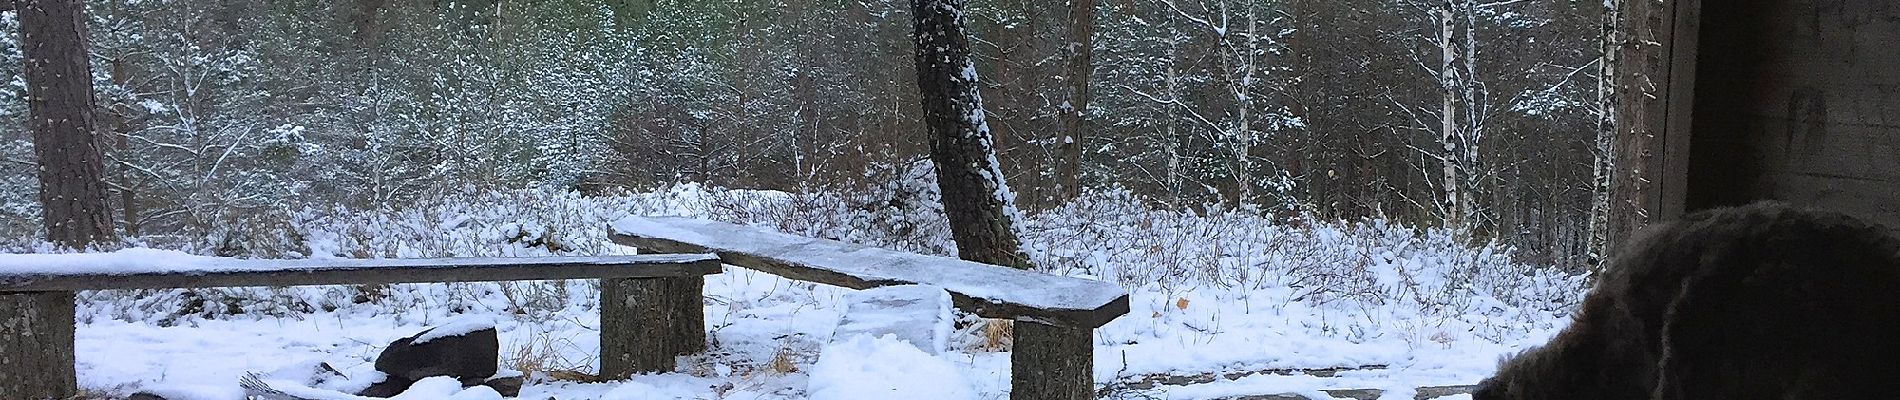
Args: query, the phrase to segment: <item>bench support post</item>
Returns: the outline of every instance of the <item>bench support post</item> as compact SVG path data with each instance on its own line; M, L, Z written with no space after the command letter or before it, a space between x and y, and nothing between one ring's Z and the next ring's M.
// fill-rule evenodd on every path
M600 326L601 343L600 376L607 379L623 379L635 373L672 372L677 368L676 357L698 353L706 349L706 338L703 296L704 277L695 276L667 278L601 279Z
M0 293L0 399L66 399L77 395L74 343L75 325L75 305L73 292L25 292L21 293Z
M1014 325L1014 342L1011 358L1012 371L1011 400L1087 400L1095 398L1093 374L1093 329L1061 327L1026 321L1016 321Z

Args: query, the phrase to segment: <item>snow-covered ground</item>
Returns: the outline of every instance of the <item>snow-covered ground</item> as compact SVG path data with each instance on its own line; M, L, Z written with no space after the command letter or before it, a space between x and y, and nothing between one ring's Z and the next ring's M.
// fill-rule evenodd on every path
M1130 289L1132 312L1096 331L1096 379L1122 398L1194 399L1279 393L1318 394L1318 389L1388 389L1388 398L1409 398L1412 387L1469 384L1491 373L1500 357L1545 340L1566 322L1564 316L1581 295L1579 279L1509 262L1506 249L1461 246L1444 235L1381 223L1307 221L1293 227L1240 213L1202 214L1150 211L1125 196L1109 194L1029 217L1022 230L1033 257L1050 272L1109 280ZM819 393L848 399L868 381L891 382L894 375L944 376L931 360L959 372L935 382L920 377L916 385L953 385L986 400L1007 397L1008 355L980 324L955 333L951 351L938 356L892 349L902 343L865 339L828 344L844 307L844 290L732 268L706 279L706 315L714 348L671 373L592 383L570 380L596 366L598 319L590 281L303 288L92 292L81 293L78 357L81 386L105 392L157 389L183 399L242 399L236 379L250 371L278 380L301 380L316 362L328 363L352 378L323 385L347 390L373 376L372 358L389 342L468 314L492 317L500 330L504 367L530 374L522 399L796 399ZM690 187L639 195L595 199L548 193L479 195L406 211L306 213L290 224L297 234L250 236L294 239L298 246L255 246L250 256L404 257L613 254L629 250L604 243L603 223L625 215L687 215L772 226L791 232L936 254L949 252L943 227L928 222L931 209L857 207L853 199L764 192L728 192ZM1160 376L1359 367L1332 376L1264 374L1142 389L1116 384ZM425 387L416 388L412 398L493 398L492 393ZM847 355L825 359L824 349Z

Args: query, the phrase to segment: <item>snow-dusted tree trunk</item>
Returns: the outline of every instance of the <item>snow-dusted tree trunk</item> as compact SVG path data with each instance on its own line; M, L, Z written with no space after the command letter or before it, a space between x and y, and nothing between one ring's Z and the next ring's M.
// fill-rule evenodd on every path
M931 152L942 195L942 201L960 257L967 260L1027 269L1033 266L1021 249L1013 228L1018 213L998 163L978 90L976 70L970 56L969 39L964 27L963 0L913 0L916 45L915 62Z
M997 161L977 85L977 74L970 56L969 37L964 28L964 0L913 0L915 62L932 156L941 191L943 204L961 259L1027 269L1034 267L1021 249L1012 227L1018 215ZM1015 323L1015 345L1012 354L1012 400L1082 400L1094 398L1092 343L1093 328L1061 327L1030 321Z
M1618 65L1617 44L1621 38L1616 28L1620 9L1619 1L1605 1L1606 7L1600 27L1598 71L1595 107L1597 122L1593 150L1592 194L1587 231L1588 235L1586 244L1593 273L1599 270L1601 263L1607 260L1609 247L1610 201L1612 177L1615 170L1616 105L1617 101L1615 79Z
M1184 8L1174 0L1161 0L1167 9L1199 33L1206 34L1215 44L1215 69L1208 78L1221 83L1226 98L1218 101L1224 109L1198 110L1172 93L1165 100L1168 104L1182 107L1185 114L1214 135L1208 139L1222 150L1223 168L1236 186L1236 202L1245 205L1258 205L1262 191L1277 184L1271 180L1281 172L1255 153L1269 133L1297 123L1280 108L1260 108L1263 96L1283 90L1266 78L1284 70L1285 66L1271 64L1269 58L1281 51L1279 38L1285 33L1271 26L1274 12L1263 2L1218 1L1211 5L1201 1L1199 9ZM1285 193L1264 193L1271 196L1283 197ZM1176 57L1196 57L1191 54L1181 54Z
M1087 135L1087 110L1091 100L1091 78L1093 67L1094 34L1096 29L1095 14L1095 0L1072 0L1069 5L1070 20L1069 37L1066 47L1068 58L1066 77L1069 88L1069 97L1062 115L1063 132L1059 144L1062 161L1058 162L1057 175L1061 186L1059 195L1065 200L1074 198L1080 195L1083 152L1082 141Z
M1469 197L1464 195L1463 186L1459 184L1460 158L1456 156L1460 151L1458 145L1462 127L1458 123L1460 98L1461 73L1456 67L1458 43L1454 42L1455 26L1452 11L1448 6L1432 11L1438 30L1434 43L1439 51L1439 61L1437 77L1440 90L1440 113L1439 140L1443 152L1439 157L1442 168L1442 189L1441 200L1447 226L1456 229L1464 228L1467 221L1464 217L1465 199Z
M27 84L29 122L39 167L40 191L44 225L48 240L67 246L81 248L113 241L114 231L106 196L103 160L97 146L93 113L94 103L88 54L84 3L78 0L21 0L18 4L24 58L23 73Z
M1433 81L1438 99L1436 107L1396 105L1410 114L1416 129L1433 134L1437 149L1420 149L1426 157L1438 163L1438 196L1432 206L1441 217L1446 227L1456 230L1469 230L1484 226L1486 213L1477 201L1484 195L1485 181L1489 175L1481 162L1481 144L1485 138L1488 122L1492 116L1490 98L1485 83L1479 80L1477 31L1478 13L1487 8L1504 6L1517 3L1510 1L1479 4L1473 0L1432 0L1402 3L1418 10L1428 28L1421 30L1427 51L1414 53L1420 66Z
M1658 173L1652 169L1660 166L1652 145L1666 124L1667 98L1663 93L1668 87L1657 83L1667 81L1670 72L1669 27L1672 22L1671 3L1620 0L1615 2L1615 39L1613 43L1617 66L1612 81L1617 98L1613 106L1616 123L1611 152L1606 237L1606 253L1615 254L1617 246L1634 232L1649 224L1661 205L1650 195Z

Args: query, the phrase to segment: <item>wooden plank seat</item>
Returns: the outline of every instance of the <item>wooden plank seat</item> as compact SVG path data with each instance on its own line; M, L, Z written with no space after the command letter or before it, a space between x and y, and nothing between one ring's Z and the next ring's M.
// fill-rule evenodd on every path
M767 229L699 219L631 217L610 224L610 238L617 243L659 253L714 253L726 264L757 270L792 279L858 289L914 283L941 287L950 292L957 306L982 317L1016 320L1012 356L1012 399L1093 399L1093 330L1128 312L1128 292L1113 283L1040 273L938 256L930 256L781 233Z
M703 276L722 271L714 255L692 254L584 257L496 258L253 260L195 256L145 249L130 249L118 253L54 254L0 254L0 399L64 399L77 395L74 352L74 292L79 290L457 282L574 279L602 279L601 375L623 377L640 371L672 371L677 357L704 349Z

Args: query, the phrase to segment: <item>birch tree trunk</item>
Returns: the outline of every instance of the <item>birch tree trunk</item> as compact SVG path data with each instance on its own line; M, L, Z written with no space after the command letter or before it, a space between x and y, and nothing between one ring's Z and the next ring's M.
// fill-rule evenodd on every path
M1456 145L1458 126L1458 71L1455 66L1457 44L1453 42L1454 28L1452 11L1449 6L1443 6L1433 12L1439 29L1437 40L1440 53L1438 77L1441 93L1439 137L1443 152L1440 156L1442 172L1442 204L1446 227L1457 231L1463 228L1463 204L1459 181L1458 149Z
M1619 61L1617 49L1621 36L1616 28L1618 20L1621 0L1606 2L1607 7L1601 22L1599 44L1600 57L1596 93L1597 124L1595 133L1591 207L1588 216L1588 234L1586 246L1591 272L1601 272L1600 265L1608 259L1609 241L1610 200L1612 179L1616 166L1615 152L1617 93L1615 82Z

